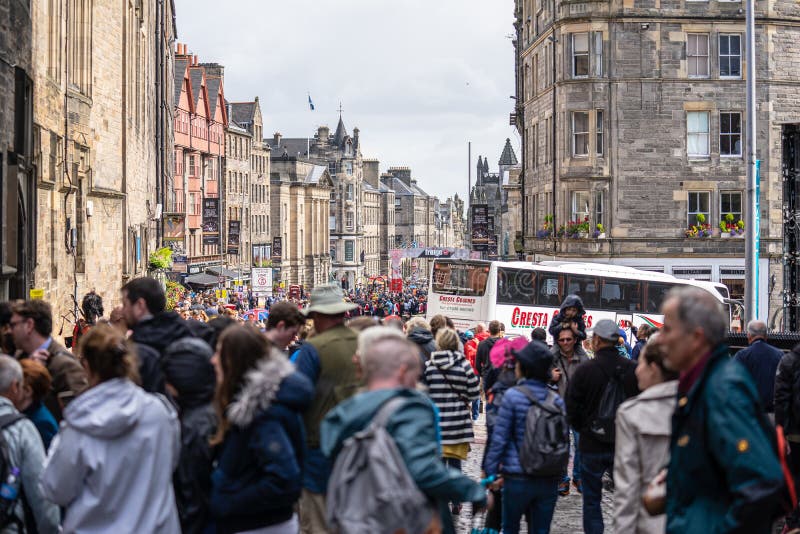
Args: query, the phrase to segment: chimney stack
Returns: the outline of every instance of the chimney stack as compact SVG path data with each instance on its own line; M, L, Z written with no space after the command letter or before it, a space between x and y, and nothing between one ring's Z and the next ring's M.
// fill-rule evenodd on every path
M273 136L274 144L277 147L279 147L282 136L280 132L275 132Z

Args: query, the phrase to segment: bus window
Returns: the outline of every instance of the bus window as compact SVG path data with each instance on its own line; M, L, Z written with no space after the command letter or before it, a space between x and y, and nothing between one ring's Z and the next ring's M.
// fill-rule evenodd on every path
M519 269L513 269L498 267L497 304L508 304L532 306L535 302L535 271Z
M600 307L603 309L616 310L622 310L630 312L640 312L642 309L642 292L641 290L642 282L633 280L611 279L607 279L603 281Z
M559 308L563 299L563 279L558 273L546 272L538 272L537 283L537 304L541 306L546 306L555 308Z
M567 278L567 285L566 294L576 294L581 297L585 309L594 308L599 307L600 299L599 283L597 278L589 276L583 276L569 275Z
M661 314L661 306L667 294L676 285L672 284L649 282L645 284L646 286L646 294L647 292L645 311L646 313L657 314Z
M484 296L488 277L489 265L480 263L452 263L436 262L434 266L432 288L435 293L450 295L473 296Z

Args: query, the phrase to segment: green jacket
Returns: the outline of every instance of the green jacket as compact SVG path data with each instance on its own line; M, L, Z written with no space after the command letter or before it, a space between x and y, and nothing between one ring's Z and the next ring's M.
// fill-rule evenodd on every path
M402 396L408 399L388 420L386 428L394 440L411 476L421 491L437 503L442 515L445 532L452 532L452 521L447 505L448 501L485 503L486 495L480 485L458 471L448 468L441 460L437 432L438 421L433 404L426 396L414 390L399 388L363 392L338 405L328 413L321 425L321 451L330 458L335 458L346 439L367 426L383 403L397 396Z
M768 533L784 482L781 468L776 455L774 432L764 414L756 388L747 370L739 363L729 359L727 347L721 346L715 350L698 380L684 397L680 395L672 420L671 453L667 481L667 533L679 534Z
M315 381L315 393L313 402L304 413L304 422L307 435L307 443L310 448L314 449L319 447L319 425L329 410L355 393L359 385L356 375L356 367L352 360L357 348L357 333L344 325L339 325L309 339L307 343L316 350L319 360L319 371Z

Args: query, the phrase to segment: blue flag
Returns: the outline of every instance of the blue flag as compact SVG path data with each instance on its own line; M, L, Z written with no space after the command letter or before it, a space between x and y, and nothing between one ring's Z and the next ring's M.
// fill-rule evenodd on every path
M312 100L309 93L308 98L308 103L311 111L312 109L312 112L315 108Z

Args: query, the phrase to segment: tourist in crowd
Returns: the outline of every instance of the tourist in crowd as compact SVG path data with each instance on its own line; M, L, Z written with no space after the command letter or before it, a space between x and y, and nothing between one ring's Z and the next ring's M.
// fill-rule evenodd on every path
M49 372L41 363L28 358L20 361L24 377L23 386L15 403L15 407L33 422L42 439L45 449L48 450L52 441L59 429L58 424L54 417L42 401L51 390L52 382Z

